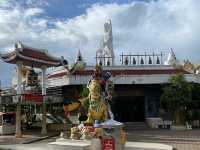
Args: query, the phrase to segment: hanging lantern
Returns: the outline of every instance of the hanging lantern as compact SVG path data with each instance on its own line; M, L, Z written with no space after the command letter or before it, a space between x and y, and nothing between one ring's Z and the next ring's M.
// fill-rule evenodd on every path
M136 65L136 61L134 56L133 60L132 64L133 62L133 65Z
M127 64L128 66L129 60L128 62L128 57L126 57L124 62L126 66Z
M160 64L159 56L158 58L157 56L156 64Z
M148 64L152 64L152 61L150 56L149 59Z
M144 63L144 61L142 57L140 63L141 64L143 65Z

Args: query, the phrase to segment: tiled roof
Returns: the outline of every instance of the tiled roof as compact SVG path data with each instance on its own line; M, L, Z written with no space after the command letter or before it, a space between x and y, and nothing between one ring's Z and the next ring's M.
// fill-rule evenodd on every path
M0 55L0 56L4 62L15 64L18 61L22 61L24 65L37 67L41 67L42 65L46 65L48 67L54 66L58 66L60 64L61 60L60 58L57 58L49 55L46 51L33 48L26 46L20 43L20 46L16 46L15 50L9 53L3 54Z
M20 55L21 54L27 57L38 59L52 62L58 62L58 59L56 58L54 58L46 54L46 52L36 50L28 48L24 48L23 51L20 51Z

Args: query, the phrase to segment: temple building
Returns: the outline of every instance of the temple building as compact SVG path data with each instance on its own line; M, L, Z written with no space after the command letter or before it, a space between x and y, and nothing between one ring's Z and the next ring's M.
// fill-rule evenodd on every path
M114 114L114 118L118 121L125 122L145 122L148 118L157 117L159 116L160 106L160 99L162 92L163 85L169 84L169 79L172 75L182 73L188 82L196 83L200 83L200 75L194 73L190 62L185 63L184 67L180 67L180 62L176 57L173 49L169 50L169 54L166 56L164 52L156 53L122 53L119 57L120 62L116 62L115 50L114 50L113 45L112 24L110 20L104 24L104 33L100 48L96 52L95 61L97 65L101 65L104 71L112 74L111 80L115 83L115 93L112 101L111 108ZM88 65L79 49L75 60L75 64L69 65L67 60L63 57L59 58L49 55L46 50L39 50L25 45L19 42L15 46L15 50L9 53L0 55L2 60L8 63L17 64L17 74L13 76L12 85L14 93L12 94L23 95L24 98L21 104L33 103L42 106L41 103L47 105L47 112L54 114L53 110L62 110L61 115L63 112L62 105L64 100L72 99L76 100L80 97L80 93L84 85L86 85L91 78L95 65ZM54 67L53 71L47 72L47 76L45 76L47 67ZM17 103L19 101L17 97L13 96L13 102ZM196 66L196 73L198 73L200 67ZM45 124L43 121L43 133L45 130ZM42 69L39 73L35 68ZM41 111L35 111L35 113L41 113ZM44 97L45 95L45 104L44 101Z
M167 57L162 53L127 54L123 53L120 56L120 63L115 62L115 56L113 46L112 25L110 20L104 24L104 33L102 45L96 52L96 64L101 65L104 71L109 71L112 75L112 80L115 85L115 95L113 99L112 106L112 111L114 112L114 116L117 121L126 122L144 122L147 118L154 117L158 117L159 113L160 105L160 97L162 93L162 88L164 84L168 84L170 77L175 74L182 73L185 77L188 82L200 83L199 76L192 73L179 67L179 63L172 49L170 51ZM82 86L82 85L86 85L91 76L93 72L94 66L87 66L79 49L75 64L70 70L68 67L63 67L59 69L55 70L48 75L48 90L61 89L63 98L66 99L78 99Z

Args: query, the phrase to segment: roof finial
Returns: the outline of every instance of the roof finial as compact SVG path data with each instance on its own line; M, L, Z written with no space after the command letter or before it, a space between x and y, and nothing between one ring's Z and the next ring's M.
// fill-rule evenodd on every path
M80 49L79 49L77 54L76 61L77 62L83 61L82 55L80 51Z
M17 41L19 42L15 43L15 48L17 49L21 49L23 46L21 41Z
M163 63L166 65L174 65L177 61L175 54L172 48L171 47L170 52L168 55L167 60Z

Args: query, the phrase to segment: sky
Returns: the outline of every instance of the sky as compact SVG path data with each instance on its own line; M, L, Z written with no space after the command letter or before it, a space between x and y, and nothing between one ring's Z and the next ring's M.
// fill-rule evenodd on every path
M188 59L195 63L200 63L200 41L200 0L0 0L0 53L5 53L12 50L16 42L20 41L25 44L34 47L48 50L49 53L59 57L64 56L72 64L79 48L87 64L93 64L96 50L100 48L100 45L103 34L103 24L111 18L113 27L113 44L116 57L123 52L126 53L133 52L131 53L156 52L161 52L168 53L170 48L173 48L177 58L181 60ZM0 61L0 78L3 87L11 86L11 81L15 66Z

